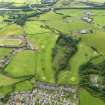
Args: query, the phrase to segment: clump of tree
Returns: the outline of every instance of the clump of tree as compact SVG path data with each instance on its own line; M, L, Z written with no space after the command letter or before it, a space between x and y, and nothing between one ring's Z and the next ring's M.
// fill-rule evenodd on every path
M70 59L74 54L77 50L77 46L76 46L78 42L78 41L69 36L61 34L58 38L56 42L56 44L54 48L53 47L52 58L53 67L56 73L55 74L55 75L57 79L57 75L58 75L60 71L65 70L65 69L68 65Z
M92 60L89 61L89 62L85 64L80 67L80 73L79 71L80 77L80 86L86 89L91 93L93 93L91 94L102 99L105 101L105 60L103 60L99 63L97 64L96 62L96 64L92 62ZM97 84L96 82L94 83L95 80L93 78L92 82L93 80L93 84L90 79L90 75L97 75L99 79L97 80Z
M15 14L17 15L12 15L7 19L3 20L6 22L14 23L19 25L22 26L24 25L27 20L27 19L26 15L22 14Z
M32 10L32 13L28 13L28 10L26 13L26 11L22 13L17 13L13 14L15 13L9 14L7 15L9 15L8 19L4 19L4 22L8 22L9 23L14 24L14 23L21 26L24 26L27 21L35 21L29 18L31 18L36 16L40 16L42 14L46 12L45 10L45 12L37 11L33 12Z
M11 94L7 94L6 96L0 99L0 101L4 104L6 104L8 102L10 95Z

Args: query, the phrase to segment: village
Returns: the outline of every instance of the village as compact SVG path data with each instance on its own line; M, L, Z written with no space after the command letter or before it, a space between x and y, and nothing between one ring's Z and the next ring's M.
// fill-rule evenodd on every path
M78 88L74 86L68 87L70 86L59 86L52 84L49 85L49 84L41 82L37 82L37 87L35 87L32 91L24 92L16 93L12 93L7 104L5 105L79 105L78 90Z

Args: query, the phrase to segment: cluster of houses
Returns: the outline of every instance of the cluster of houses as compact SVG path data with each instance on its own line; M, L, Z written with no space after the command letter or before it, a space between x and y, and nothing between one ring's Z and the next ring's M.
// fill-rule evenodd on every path
M83 14L85 15L81 17L81 21L82 20L88 23L92 23L93 22L93 18L92 17L91 18L92 14L90 11L87 11L87 12Z
M38 86L35 88L34 88L32 92L28 92L14 93L11 95L9 100L7 104L5 105L78 105L79 101L78 96L78 89L75 87L70 86L72 87L70 87L66 86L68 87L62 86L50 85L41 83L37 83L40 85Z
M82 14L84 14L81 18L81 20L87 23L92 23L93 22L93 18L92 17L94 14L90 11L86 11ZM85 29L81 29L76 32L83 35L87 34L92 33L93 33L93 30L91 29L87 29L83 28Z
M92 87L95 87L99 89L100 87L100 89L104 89L105 88L105 84L104 86L103 81L101 77L97 74L91 74L89 80L90 80L90 84L88 84Z

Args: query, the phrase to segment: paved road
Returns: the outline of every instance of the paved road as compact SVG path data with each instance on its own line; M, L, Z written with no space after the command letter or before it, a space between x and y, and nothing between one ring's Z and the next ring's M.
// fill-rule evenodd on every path
M12 11L20 10L24 10L22 9L14 9L4 8L0 8L1 12L3 10L9 11L7 10L14 10Z

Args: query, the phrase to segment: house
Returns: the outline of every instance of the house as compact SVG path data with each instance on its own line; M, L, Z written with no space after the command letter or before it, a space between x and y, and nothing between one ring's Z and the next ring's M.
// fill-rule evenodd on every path
M88 34L89 32L89 30L85 29L83 29L78 32L81 34Z
M87 16L85 16L81 18L82 20L88 23L90 23L94 20L93 19Z

